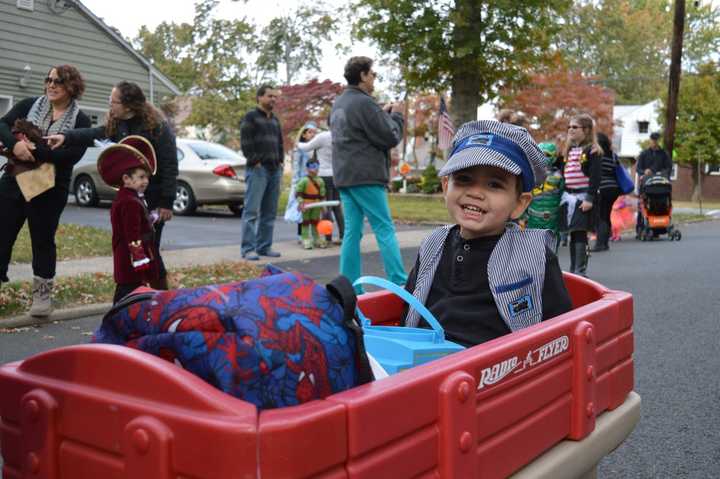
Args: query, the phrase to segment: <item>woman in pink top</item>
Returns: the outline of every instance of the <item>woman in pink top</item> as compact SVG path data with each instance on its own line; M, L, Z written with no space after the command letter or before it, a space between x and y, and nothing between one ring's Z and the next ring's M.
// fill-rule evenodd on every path
M570 255L571 261L570 272L586 276L588 261L588 233L592 228L592 218L593 206L597 199L600 182L603 152L601 147L597 143L594 120L590 115L582 114L572 117L569 123L566 147L564 156L565 160L563 175L565 179L565 192L563 196L563 203L567 208L567 216L568 230L570 234Z

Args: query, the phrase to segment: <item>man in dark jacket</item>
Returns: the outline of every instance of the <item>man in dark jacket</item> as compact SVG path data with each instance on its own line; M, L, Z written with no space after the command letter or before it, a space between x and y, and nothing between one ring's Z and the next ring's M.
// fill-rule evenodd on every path
M639 176L646 176L650 174L655 174L659 173L667 177L670 176L672 168L672 161L668 153L663 149L659 147L658 141L660 137L659 133L655 132L650 135L650 147L642 151L638 159L637 167L636 171Z
M396 146L402 138L403 125L402 106L398 104L389 105L384 109L379 106L372 96L376 74L372 67L373 61L366 57L351 57L346 65L344 73L348 86L333 104L330 119L330 125L333 141L333 174L335 184L339 191L345 216L345 226L340 263L340 273L353 281L360 277L362 269L360 247L364 217L368 218L379 246L386 275L390 281L402 286L407 280L388 204L386 186L389 181L390 149Z
M654 132L650 135L650 147L642 151L637 161L636 172L638 176L638 190L642 193L642 186L645 179L650 176L656 174L661 174L669 179L672 169L672 161L668 153L663 149L659 147L658 141L660 137L660 133ZM644 226L644 221L641 211L638 209L636 221L636 238L639 239Z
M282 173L283 151L282 131L279 119L272 113L279 93L270 85L262 85L256 93L257 107L246 114L241 124L241 147L246 160L246 189L244 207L242 218L242 233L241 254L244 259L254 261L259 260L259 255L278 258L281 254L271 249Z

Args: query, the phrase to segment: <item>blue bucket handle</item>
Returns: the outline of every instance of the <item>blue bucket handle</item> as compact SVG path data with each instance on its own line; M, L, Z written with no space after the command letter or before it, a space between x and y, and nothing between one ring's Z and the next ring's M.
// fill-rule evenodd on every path
M440 340L444 340L444 330L440 324L430 311L416 298L405 289L383 278L372 276L364 276L357 279L352 286L365 285L373 285L389 291L403 299L409 306L417 311L420 315L430 326L435 332L439 333ZM356 306L357 313L364 328L372 324Z

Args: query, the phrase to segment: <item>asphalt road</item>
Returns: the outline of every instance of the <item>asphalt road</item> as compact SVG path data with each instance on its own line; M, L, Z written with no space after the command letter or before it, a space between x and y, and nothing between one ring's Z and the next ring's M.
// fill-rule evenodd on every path
M176 216L163 228L162 249L167 250L216 246L239 245L241 238L241 219L233 215L225 207L218 206L211 208L200 208L194 216ZM89 208L76 206L72 201L66 207L59 222L82 225L111 230L109 214L110 203L103 203L98 207ZM274 237L274 242L291 241L297 237L296 225L287 223L279 217L275 224ZM399 230L408 229L417 229L417 226L400 224L395 227ZM366 221L366 231L371 231ZM338 237L336 232L333 237Z
M589 271L591 277L608 287L633 292L635 304L635 358L636 390L642 397L642 419L628 440L600 464L599 478L711 478L720 477L720 360L718 349L720 334L720 263L718 249L720 234L720 221L715 221L681 226L684 236L681 242L658 241L647 243L628 241L613 244L611 251L592 255ZM19 359L58 346L86 342L89 334L99 323L99 316L10 333L0 333L0 363ZM331 279L337 272L337 256L302 262L283 263L282 267L304 271L322 282ZM363 256L367 273L382 275L379 254L368 254ZM412 249L403 250L403 258L408 268L414 262L416 251ZM561 266L568 266L567 247L561 250Z

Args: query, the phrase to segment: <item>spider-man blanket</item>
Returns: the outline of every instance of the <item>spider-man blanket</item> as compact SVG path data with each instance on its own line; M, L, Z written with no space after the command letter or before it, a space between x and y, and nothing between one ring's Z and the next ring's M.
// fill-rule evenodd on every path
M355 332L346 326L343 309L326 289L301 273L286 273L269 266L263 276L253 280L194 288L136 294L123 300L107 314L93 338L93 342L126 345L174 361L224 391L263 408L289 406L324 397L357 385L359 380L356 355L357 349Z

